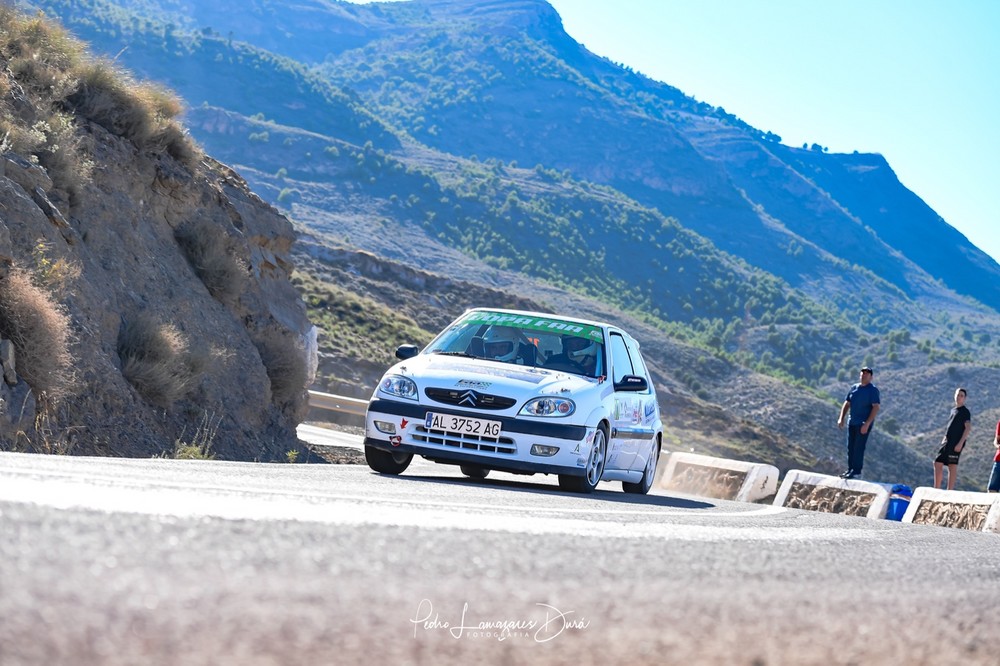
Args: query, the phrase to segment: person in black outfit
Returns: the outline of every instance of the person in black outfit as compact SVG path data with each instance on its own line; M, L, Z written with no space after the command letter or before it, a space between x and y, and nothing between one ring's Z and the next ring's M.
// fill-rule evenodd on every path
M934 487L938 489L942 485L944 465L948 466L948 477L947 490L953 490L957 479L957 468L960 456L971 430L971 413L965 405L966 395L965 388L958 388L955 393L954 398L955 407L951 411L950 416L938 455L934 462Z

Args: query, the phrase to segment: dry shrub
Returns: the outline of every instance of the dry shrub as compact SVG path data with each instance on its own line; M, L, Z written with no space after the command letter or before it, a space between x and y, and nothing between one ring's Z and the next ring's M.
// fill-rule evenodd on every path
M3 146L39 163L47 170L55 186L72 196L79 194L82 185L89 180L93 166L85 151L74 117L65 110L66 101L79 86L75 71L85 59L84 47L61 27L40 17L26 18L7 9L0 13L0 53L7 55L7 69L3 72L1 88L10 93L4 95L0 107L0 142Z
M71 392L72 380L70 345L72 339L70 318L60 306L54 302L48 292L34 284L29 273L23 269L13 268L5 278L0 279L0 337L11 340L14 346L16 370L38 395L54 403Z
M202 416L201 421L189 439L186 435L187 429L186 425L179 438L175 439L173 458L180 459L210 460L215 458L215 454L212 450L214 441L223 417L205 411Z
M54 185L73 196L78 196L81 192L84 184L90 181L94 165L83 146L83 140L78 132L73 118L66 113L56 112L46 121L41 121L36 124L45 136L45 144L36 152L39 162L46 170Z
M180 99L170 91L155 84L147 83L140 84L133 89L133 93L140 104L146 108L153 119L155 126L152 133L145 142L144 146L151 149L165 151L176 160L192 169L203 157L202 152L184 128L174 120L185 110Z
M157 119L142 99L132 92L138 87L123 70L118 69L108 61L98 60L83 65L79 72L79 87L69 100L82 115L103 127L113 134L132 140L139 147L145 146L155 134Z
M125 323L119 336L118 351L122 364L122 372L125 377L146 400L158 406L166 408L185 396L197 386L208 363L209 355L202 347L193 347L189 338L174 325L160 322L148 313L141 313Z
M42 240L37 240L32 252L32 256L35 266L34 274L35 280L52 294L60 298L72 291L74 284L81 277L82 269L78 262L65 257L51 257L54 252L52 245Z
M105 60L96 60L79 67L79 86L69 99L79 113L116 135L129 139L141 150L164 151L192 170L201 157L201 153L186 132L174 119L184 109L179 99L168 91L152 83L137 83L126 73Z
M63 101L76 87L75 71L86 58L83 44L55 22L40 16L28 17L5 8L0 14L0 37L3 41L3 52L8 56L8 68L22 86L39 94L51 101Z
M30 435L22 431L18 431L16 439L18 444L23 442L23 451L54 455L69 455L73 450L78 440L78 435L84 429L78 426L59 428L54 424L50 411L36 413L34 425L34 432Z
M29 127L10 118L0 119L0 151L10 150L43 166L56 187L73 196L80 194L84 184L90 181L94 166L84 147L84 141L78 132L73 118L66 113L56 112L44 120L39 120Z
M57 115L61 112L74 112L102 126L113 134L129 139L141 150L164 151L193 171L202 157L202 152L176 119L184 109L179 98L165 89L152 83L139 83L109 60L96 58L87 53L85 45L56 23L41 16L29 17L4 4L0 5L0 61L5 61L12 80L4 82L3 87L17 86L25 91L36 109L35 116L25 121L28 126L40 120L49 124L57 136L50 138L49 144L64 150L75 149L58 127L65 124ZM9 109L0 109L2 116L9 116ZM24 152L40 157L36 152Z
M163 127L159 137L159 142L167 153L177 161L193 171L204 158L203 151L182 126L175 122L170 122Z
M308 369L305 350L300 340L289 331L271 328L260 332L254 341L265 367L270 382L273 402L280 405L296 405L303 397L307 381Z
M26 156L34 156L44 148L47 140L46 134L38 123L29 127L15 121L11 118L0 118L0 148L3 152L10 151Z
M235 240L230 236L217 224L205 219L201 219L183 225L175 231L175 236L189 262L213 297L224 303L233 302L243 292L249 277L247 264L238 256Z

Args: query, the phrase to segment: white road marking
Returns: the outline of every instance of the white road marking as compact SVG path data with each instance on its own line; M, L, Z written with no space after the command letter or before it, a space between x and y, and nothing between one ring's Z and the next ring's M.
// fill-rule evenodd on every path
M347 493L301 492L246 486L204 485L172 481L164 483L142 478L95 476L88 474L43 474L19 468L0 468L0 502L25 503L62 509L85 509L105 512L184 517L211 517L229 520L299 521L346 525L374 525L537 534L569 535L637 539L673 539L703 541L780 539L797 540L863 538L866 531L837 528L798 529L775 527L763 531L752 526L688 524L656 522L622 522L624 517L726 519L768 516L787 512L781 507L765 506L745 511L696 513L689 510L669 509L648 505L641 509L506 507L493 504L369 497Z

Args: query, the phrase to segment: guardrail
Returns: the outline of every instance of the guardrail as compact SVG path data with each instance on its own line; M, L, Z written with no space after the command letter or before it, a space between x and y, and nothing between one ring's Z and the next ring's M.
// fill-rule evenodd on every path
M310 390L308 392L310 408L311 407L361 416L365 415L368 403L368 400L336 395L317 391Z

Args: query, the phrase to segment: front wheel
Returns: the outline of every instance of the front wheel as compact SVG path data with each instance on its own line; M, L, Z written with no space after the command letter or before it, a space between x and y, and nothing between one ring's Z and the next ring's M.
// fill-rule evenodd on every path
M366 462L372 470L384 474L398 475L406 469L412 460L413 454L411 453L385 451L371 446L365 445L365 454Z
M652 487L656 472L660 450L660 444L656 440L649 455L642 479L636 483L623 482L622 485L624 493L637 494L647 494Z
M594 490L602 478L606 460L607 437L603 428L597 428L584 476L575 476L559 475L559 484L562 489L580 493L589 493Z

